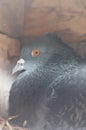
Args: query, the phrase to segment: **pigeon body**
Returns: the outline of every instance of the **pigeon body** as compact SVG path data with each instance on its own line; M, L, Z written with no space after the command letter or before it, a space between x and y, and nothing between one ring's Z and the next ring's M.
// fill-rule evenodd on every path
M85 62L76 55L73 50L69 47L55 34L50 33L42 36L33 42L30 43L26 42L26 43L22 45L20 57L21 60L17 62L17 64L14 69L13 72L14 73L18 72L18 67L19 69L18 63L20 66L20 71L19 75L16 79L12 86L12 88L10 92L9 103L9 115L13 116L18 115L20 116L12 122L15 123L19 125L22 125L25 120L27 121L27 127L32 129L30 130L84 130L86 127L86 66Z

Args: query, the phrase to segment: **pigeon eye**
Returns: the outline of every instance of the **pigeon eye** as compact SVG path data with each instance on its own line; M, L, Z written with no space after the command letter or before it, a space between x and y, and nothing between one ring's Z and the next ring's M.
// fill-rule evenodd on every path
M33 50L32 53L33 58L34 57L38 57L40 54L40 50Z

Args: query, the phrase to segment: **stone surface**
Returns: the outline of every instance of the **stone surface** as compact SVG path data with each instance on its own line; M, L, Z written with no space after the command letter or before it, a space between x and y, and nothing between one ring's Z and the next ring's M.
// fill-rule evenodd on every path
M26 0L25 9L25 13L24 30L24 34L25 36L29 36L33 35L34 36L38 36L46 32L55 31L60 32L61 36L64 36L63 32L67 34L68 36L67 35L66 40L67 38L74 41L76 36L76 38L77 40L84 37L86 40L86 7L86 3L85 1L77 0L65 0L65 3L64 0L52 0L54 1L46 0L35 0L29 1L31 0ZM69 35L70 33L70 37Z
M17 37L21 36L22 34L23 25L24 21L24 0L13 0L15 1L11 0L0 0L0 32L2 32L10 36Z

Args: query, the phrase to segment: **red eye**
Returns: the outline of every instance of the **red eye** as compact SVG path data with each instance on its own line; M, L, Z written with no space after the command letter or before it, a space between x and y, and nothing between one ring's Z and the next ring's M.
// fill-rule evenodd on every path
M32 53L33 58L34 57L38 57L40 54L40 50L33 50Z

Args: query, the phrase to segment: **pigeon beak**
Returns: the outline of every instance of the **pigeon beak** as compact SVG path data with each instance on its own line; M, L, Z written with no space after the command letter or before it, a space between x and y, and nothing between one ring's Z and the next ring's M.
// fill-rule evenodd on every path
M19 59L16 64L12 71L12 75L14 75L18 73L20 74L21 72L25 71L24 64L25 64L25 60L23 59Z

